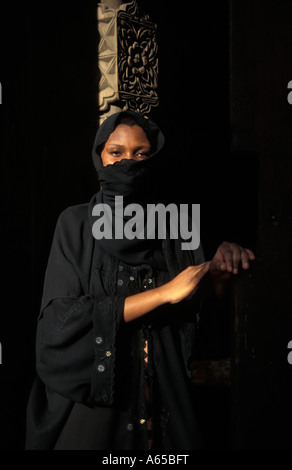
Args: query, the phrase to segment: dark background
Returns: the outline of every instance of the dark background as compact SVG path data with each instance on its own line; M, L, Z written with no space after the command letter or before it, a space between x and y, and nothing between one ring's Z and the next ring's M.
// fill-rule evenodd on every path
M287 366L287 340L292 339L291 315L291 298L288 294L290 280L292 199L291 182L291 108L287 102L287 83L292 77L290 25L292 11L291 2L228 2L197 2L189 11L189 5L179 5L173 1L160 3L153 0L139 3L158 25L159 67L159 108L153 109L152 116L164 130L167 142L164 154L163 192L171 202L201 203L201 237L207 258L212 257L221 240L233 240L254 250L258 260L253 272L253 297L245 299L250 282L246 277L235 288L235 317L240 328L231 334L231 350L244 367L234 367L233 395L231 425L236 437L233 441L229 434L229 392L216 391L215 403L225 413L220 435L220 424L210 435L211 448L219 447L254 448L290 448L289 429L291 410L289 406L292 366ZM45 267L57 217L66 206L88 201L97 189L97 181L91 158L91 149L97 126L97 95L98 89L96 3L88 1L66 4L1 3L1 76L3 103L1 107L1 189L2 305L0 323L3 363L0 367L0 391L1 449L23 449L26 401L34 375L34 338ZM274 432L268 432L264 418L273 406L276 393L278 403L284 397L280 416L275 412L269 424ZM255 365L244 345L248 336L263 358ZM271 344L278 360L266 369L265 351L271 351ZM249 391L247 401L243 398L251 380L255 381L253 398ZM274 390L262 386L273 371ZM272 287L274 295L268 325L265 320L271 304L269 297ZM253 320L247 337L245 320L249 314ZM259 406L263 392L265 397L264 406ZM278 334L273 337L275 323ZM282 379L279 384L279 369Z

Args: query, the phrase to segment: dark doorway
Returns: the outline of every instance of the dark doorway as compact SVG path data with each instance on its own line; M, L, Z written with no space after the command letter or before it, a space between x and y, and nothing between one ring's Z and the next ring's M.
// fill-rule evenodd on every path
M231 352L227 333L227 353L238 359L233 371L233 389L200 389L204 406L206 423L214 424L212 434L205 426L210 448L290 448L289 436L291 381L292 366L287 363L287 343L292 339L290 282L291 248L291 108L287 101L287 84L292 78L290 24L292 14L290 2L239 2L225 1L210 5L206 1L181 6L174 2L140 1L140 5L158 25L160 107L153 109L152 116L161 126L168 140L163 157L166 167L164 182L167 200L201 204L201 238L208 259L222 240L233 240L256 251L258 259L250 289L250 278L240 278L234 288L232 314L241 328L231 333ZM97 51L96 2L60 3L56 6L6 1L1 3L1 73L2 95L1 116L2 262L5 301L0 320L0 338L3 362L0 368L1 449L21 449L23 445L26 400L34 373L34 336L45 268L55 224L59 213L67 206L87 201L96 190L96 177L91 160L91 149L97 123L97 81L96 58ZM246 337L250 346L256 337L257 362L244 348ZM265 400L261 400L264 385L268 379L272 381L265 390ZM269 422L270 409L276 403L276 407ZM281 272L274 282L275 272ZM255 393L251 394L252 383Z

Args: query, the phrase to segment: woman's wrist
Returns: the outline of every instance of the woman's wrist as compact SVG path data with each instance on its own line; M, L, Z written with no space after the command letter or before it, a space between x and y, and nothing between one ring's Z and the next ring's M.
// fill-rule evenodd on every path
M168 302L167 290L164 285L159 287L127 297L125 300L124 313L124 319L126 323L140 317L154 310L159 307Z

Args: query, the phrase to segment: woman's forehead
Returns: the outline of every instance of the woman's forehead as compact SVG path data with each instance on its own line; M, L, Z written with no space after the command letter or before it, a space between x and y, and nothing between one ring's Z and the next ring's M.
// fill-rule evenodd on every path
M135 125L131 126L124 124L119 124L113 132L109 136L106 143L123 143L138 142L142 143L146 145L150 145L150 142L145 132L139 125Z

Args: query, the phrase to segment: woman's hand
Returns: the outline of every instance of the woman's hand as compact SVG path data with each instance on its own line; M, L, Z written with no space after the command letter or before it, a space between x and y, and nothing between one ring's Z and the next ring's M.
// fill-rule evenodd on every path
M170 281L162 286L161 287L166 302L173 304L177 303L183 300L189 296L194 290L198 285L201 280L209 270L210 262L205 262L197 266L190 266L183 271Z
M229 279L232 274L237 274L241 268L247 270L250 265L250 261L255 260L255 256L252 251L237 244L224 241L218 248L215 255L210 263L210 274L212 275L217 295L221 295L224 291L225 281Z

